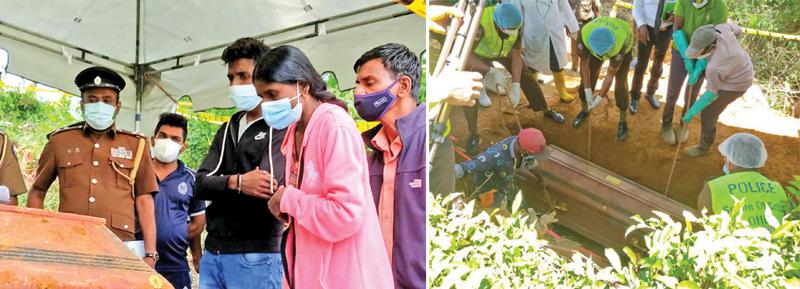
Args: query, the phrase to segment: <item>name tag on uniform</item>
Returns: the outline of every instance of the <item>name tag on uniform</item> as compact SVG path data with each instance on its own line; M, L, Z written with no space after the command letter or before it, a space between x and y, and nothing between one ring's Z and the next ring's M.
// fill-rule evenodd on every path
M133 151L120 146L120 147L115 148L111 147L111 157L117 158L126 159L130 160L133 159Z

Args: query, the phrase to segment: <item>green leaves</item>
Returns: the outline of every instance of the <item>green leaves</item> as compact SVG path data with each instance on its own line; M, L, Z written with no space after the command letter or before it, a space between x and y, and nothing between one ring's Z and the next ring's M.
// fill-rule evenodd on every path
M771 233L763 228L751 228L742 220L738 211L709 216L705 210L699 217L684 211L682 221L663 213L654 211L655 217L645 219L634 215L635 224L628 229L628 233L642 229L646 249L639 255L629 247L621 248L627 260L622 259L614 249L606 249L604 254L610 266L600 267L592 260L578 253L566 258L549 249L546 241L538 239L536 230L524 220L530 216L520 209L515 198L510 216L474 210L476 204L460 202L461 195L455 194L447 196L429 196L430 226L428 233L429 243L429 266L428 277L431 288L676 288L687 289L710 288L800 288L800 259L795 252L800 252L800 221L773 219L777 228ZM744 206L740 200L733 206L739 210ZM702 229L693 232L692 227Z

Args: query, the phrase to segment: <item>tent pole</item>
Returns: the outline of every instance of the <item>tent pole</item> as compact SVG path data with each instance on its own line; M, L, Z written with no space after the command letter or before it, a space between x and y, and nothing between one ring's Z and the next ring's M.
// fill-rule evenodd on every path
M142 101L144 89L144 84L145 79L144 75L145 69L145 65L138 65L138 64L134 66L134 78L136 94L135 120L135 131L141 133L141 123L142 105Z
M140 38L141 16L141 0L137 0L136 3L137 7L136 14L135 61L134 66L134 78L136 93L135 120L135 124L134 128L135 132L141 132L142 99L144 87L144 67L140 63Z

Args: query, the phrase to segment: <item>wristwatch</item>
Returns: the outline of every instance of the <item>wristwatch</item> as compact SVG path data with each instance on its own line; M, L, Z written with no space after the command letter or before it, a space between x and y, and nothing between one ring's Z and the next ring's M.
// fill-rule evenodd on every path
M146 253L144 254L144 258L152 258L156 263L159 259L159 254L156 252L152 252L154 253Z

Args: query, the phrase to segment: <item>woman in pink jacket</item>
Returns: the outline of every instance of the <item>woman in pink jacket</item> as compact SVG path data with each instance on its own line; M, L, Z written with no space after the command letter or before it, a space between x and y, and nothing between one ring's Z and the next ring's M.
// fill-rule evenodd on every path
M390 265L383 241L370 188L364 143L351 117L345 110L330 102L339 102L326 88L325 84L308 59L299 49L291 46L281 46L273 49L259 59L254 70L254 84L259 95L263 98L262 111L264 119L273 130L288 128L281 150L286 158L286 187L277 188L269 201L271 213L289 222L289 226L284 239L284 288L300 289L315 288L381 289L394 287Z

